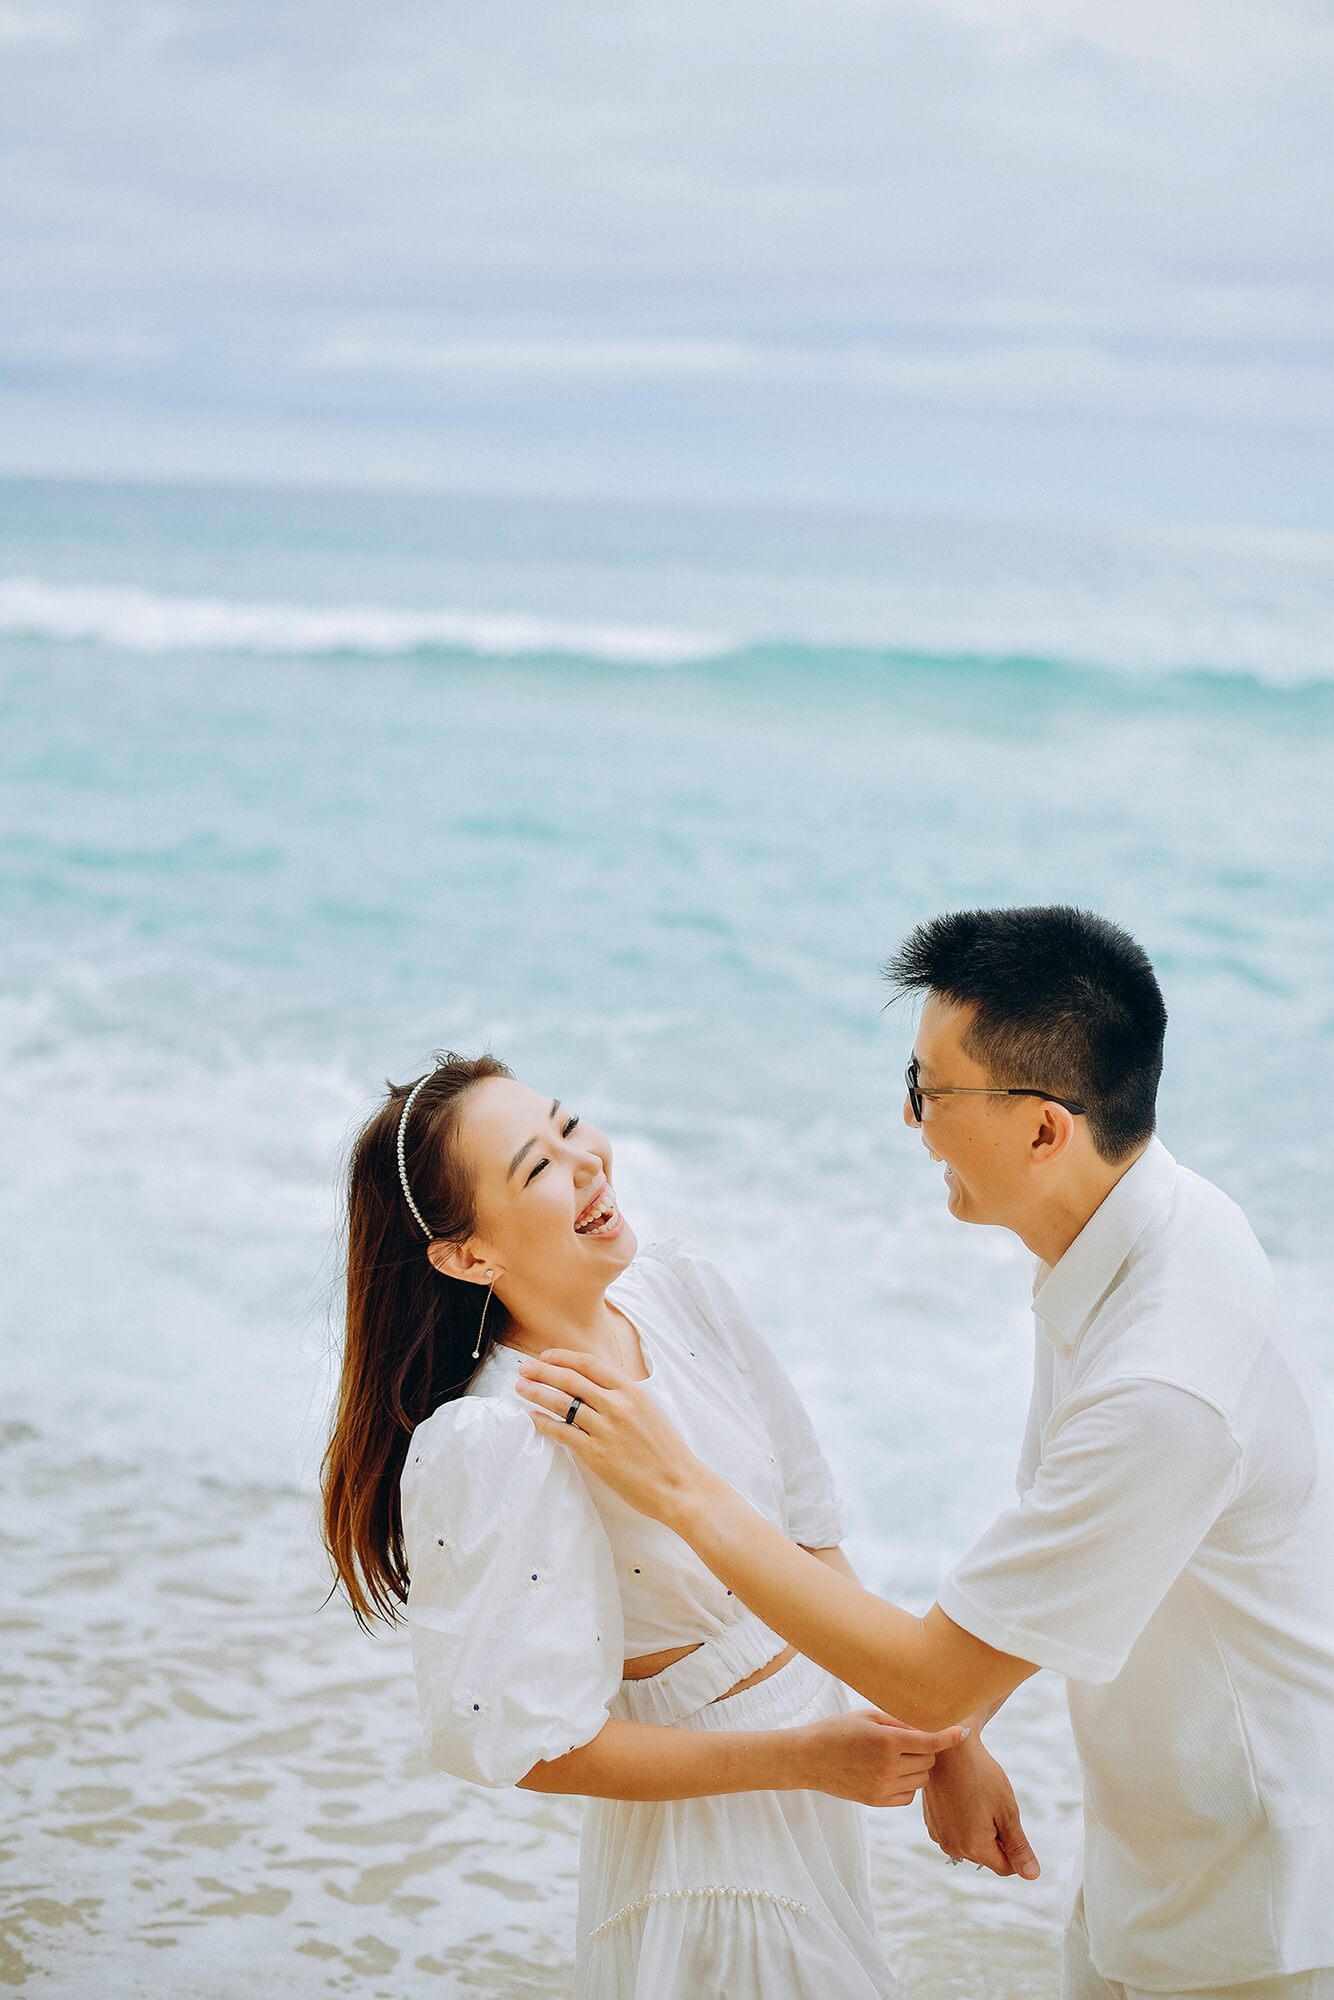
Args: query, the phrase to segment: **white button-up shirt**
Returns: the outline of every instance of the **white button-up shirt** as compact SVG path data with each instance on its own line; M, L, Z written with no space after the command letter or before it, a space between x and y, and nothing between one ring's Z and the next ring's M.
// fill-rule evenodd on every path
M1104 1977L1154 1992L1334 1966L1334 1412L1308 1343L1286 1322L1267 1261L1239 1208L1151 1140L1054 1268L1039 1264L1034 1299L1037 1330L1034 1391L1018 1480L1020 1505L999 1518L945 1581L939 1603L954 1621L996 1648L1063 1673L1085 1781L1084 1896L1092 1959Z

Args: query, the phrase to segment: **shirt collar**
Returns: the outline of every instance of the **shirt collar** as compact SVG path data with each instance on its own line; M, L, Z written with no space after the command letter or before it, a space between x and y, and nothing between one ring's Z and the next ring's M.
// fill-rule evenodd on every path
M1054 1267L1038 1263L1032 1306L1054 1346L1064 1352L1073 1347L1088 1318L1154 1214L1162 1207L1176 1171L1175 1159L1156 1137L1114 1186Z

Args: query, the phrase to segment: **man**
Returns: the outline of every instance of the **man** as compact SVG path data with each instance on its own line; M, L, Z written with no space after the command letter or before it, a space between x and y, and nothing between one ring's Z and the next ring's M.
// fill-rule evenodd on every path
M890 962L895 988L926 995L906 1085L905 1119L945 1168L948 1205L958 1219L1008 1227L1036 1254L1036 1366L1016 1507L999 1517L947 1579L926 1617L913 1617L811 1561L688 1453L647 1392L597 1363L556 1353L529 1370L536 1421L644 1511L663 1519L771 1627L883 1709L925 1728L992 1715L1015 1687L1043 1666L1064 1674L1085 1783L1085 1865L1064 1945L1063 2000L1225 1995L1231 2000L1334 2000L1334 1420L1313 1356L1285 1319L1263 1254L1238 1208L1175 1161L1153 1134L1166 1014L1150 962L1128 934L1095 915L1059 908L959 912L919 928ZM927 1794L928 1825L948 1852L1032 1874L1007 1781L973 1732L971 1742L941 1759ZM573 1396L584 1399L574 1426L562 1421Z

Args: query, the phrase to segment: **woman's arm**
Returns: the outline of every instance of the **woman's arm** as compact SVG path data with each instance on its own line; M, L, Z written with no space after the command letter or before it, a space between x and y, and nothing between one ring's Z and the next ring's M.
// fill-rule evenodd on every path
M870 1710L860 1710L789 1730L704 1732L611 1719L591 1742L559 1758L536 1764L519 1783L532 1791L643 1801L661 1801L761 1790L813 1790L878 1806L907 1804L927 1780L937 1755L957 1746L966 1732L956 1728L928 1734L896 1724Z

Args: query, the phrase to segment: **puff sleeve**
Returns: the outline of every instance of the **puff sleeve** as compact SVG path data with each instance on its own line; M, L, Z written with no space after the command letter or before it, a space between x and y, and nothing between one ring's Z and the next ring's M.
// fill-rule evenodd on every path
M783 1476L789 1537L809 1548L836 1547L848 1534L846 1517L832 1475L810 1419L793 1384L726 1279L714 1264L678 1243L660 1246L660 1252L682 1281L700 1311L721 1336L732 1359L748 1385L765 1422Z
M442 1406L412 1434L400 1488L404 1541L411 1582L406 1610L427 1755L432 1763L463 1779L494 1787L512 1786L536 1764L583 1746L601 1731L623 1670L622 1616L614 1562L604 1529L573 1460L534 1428L524 1406L501 1399L466 1397Z

